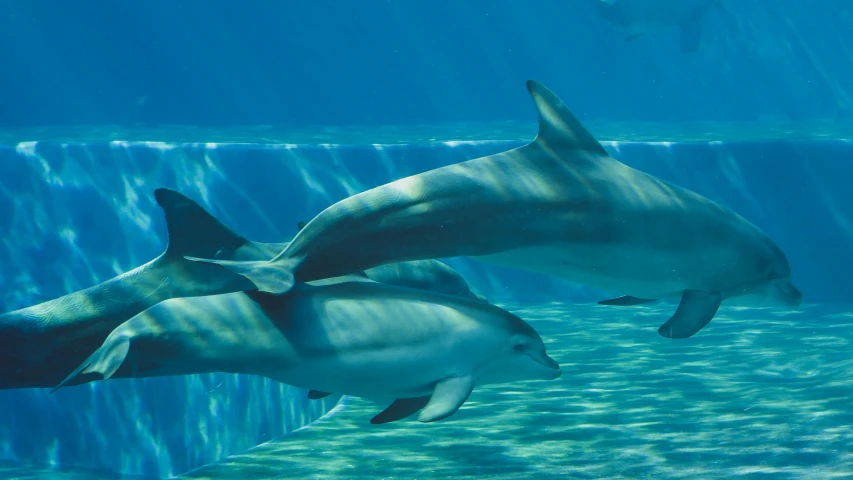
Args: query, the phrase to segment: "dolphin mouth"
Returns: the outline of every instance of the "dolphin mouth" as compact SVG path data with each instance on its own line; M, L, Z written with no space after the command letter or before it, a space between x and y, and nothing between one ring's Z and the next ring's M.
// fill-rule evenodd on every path
M557 378L561 376L562 372L559 364L545 353L529 352L528 355L529 357L541 365L551 370L551 379Z
M792 308L796 308L801 305L803 296L802 292L789 281L787 282L777 283L775 286L780 293L783 301L786 305Z

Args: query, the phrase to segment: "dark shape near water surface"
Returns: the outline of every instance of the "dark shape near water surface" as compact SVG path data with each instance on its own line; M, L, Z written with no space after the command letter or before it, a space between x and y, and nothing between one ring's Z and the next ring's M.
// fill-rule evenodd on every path
M633 41L648 34L676 28L680 29L680 50L684 53L692 53L698 50L701 42L702 30L702 19L714 7L730 21L734 21L734 16L725 7L720 0L589 0L599 15L616 27L628 32L625 42Z
M703 329L726 297L761 295L796 308L803 296L791 281L791 269L785 254L764 232L728 208L698 194L632 168L612 158L552 91L532 80L526 83L539 115L539 131L535 139L522 147L413 175L352 196L329 207L312 219L279 255L267 262L225 261L192 257L196 261L220 264L250 279L260 291L282 295L298 283L350 274L380 265L403 261L464 256L487 263L537 272L640 299L681 298L675 314L657 330L667 338L688 338Z

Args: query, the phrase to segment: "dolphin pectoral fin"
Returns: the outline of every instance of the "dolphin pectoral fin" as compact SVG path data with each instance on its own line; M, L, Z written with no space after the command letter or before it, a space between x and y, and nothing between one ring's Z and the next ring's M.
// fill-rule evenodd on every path
M608 156L606 150L572 113L565 105L560 98L545 86L533 80L529 80L525 83L537 109L539 120L539 128L537 136L532 143L546 144L551 149L558 148L583 151L606 157ZM582 156L570 156L572 161L582 158Z
M632 306L637 305L644 304L656 301L658 299L648 299L635 297L626 295L619 297L600 301L597 303L601 305L614 306Z
M332 393L319 391L315 390L309 390L308 394L308 398L314 400L321 399L326 397L330 395L332 395Z
M708 292L693 290L685 290L677 310L671 318L659 328L658 333L662 336L668 338L681 339L690 337L698 332L713 319L722 301L722 295L718 292Z
M185 259L197 262L215 264L223 267L248 279L260 292L278 295L285 293L293 287L294 283L294 278L292 273L288 269L281 266L276 262L266 261L233 261L219 260L186 256Z
M50 393L53 393L62 387L69 386L78 385L91 382L99 379L106 380L112 377L125 361L129 352L130 342L128 338L122 338L115 342L111 342L109 339L58 385L52 389Z
M454 377L438 382L430 399L426 406L420 414L418 420L425 423L441 420L448 417L457 411L468 398L472 392L474 387L473 377L467 376L465 377Z
M383 424L401 420L415 413L425 407L430 402L430 396L425 396L415 398L397 399L387 408L370 420L370 424Z

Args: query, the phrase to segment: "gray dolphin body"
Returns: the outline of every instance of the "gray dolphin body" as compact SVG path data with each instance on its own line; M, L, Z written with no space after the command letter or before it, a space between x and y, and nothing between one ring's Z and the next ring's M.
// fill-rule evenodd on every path
M433 291L453 295L471 298L481 301L487 301L486 298L472 290L470 286L461 275L449 266L437 260L427 259L400 262L373 267L365 270L365 275L370 279L377 282L386 284Z
M451 267L437 260L431 259L425 259L379 265L365 270L366 278L381 283L433 291L476 299L482 301L488 301L485 297L475 292L463 277ZM300 231L307 224L298 221L298 227ZM276 253L281 252L283 248L280 248Z
M679 28L681 32L681 52L688 53L696 51L701 43L701 22L703 17L711 8L716 7L730 18L734 16L724 8L720 0L590 0L599 15L618 28L628 32L627 41L634 40L644 35Z
M219 263L248 278L263 292L283 294L295 283L335 277L378 265L406 260L468 256L479 261L552 275L582 284L629 295L614 303L630 304L666 297L682 297L677 311L658 331L669 339L693 336L711 320L724 299L745 294L769 295L791 306L799 305L802 295L792 284L790 266L783 252L763 231L729 209L702 196L632 168L612 158L552 92L535 81L526 83L539 113L539 131L533 142L515 149L410 176L349 197L327 208L308 223L279 255L268 262L233 262L193 258L197 261Z
M297 387L367 398L395 400L389 408L372 420L374 424L402 419L424 408L418 418L423 422L437 421L455 413L477 385L527 380L550 380L561 376L559 365L547 355L544 344L534 329L520 318L496 306L471 299L373 282L360 276L353 281L345 278L319 281L317 285L302 284L281 297L254 292L167 300L128 320L109 335L105 343L57 388L115 377L119 373L135 377L224 372L261 375Z
M155 191L155 197L165 214L169 234L168 247L164 253L150 262L98 285L33 306L0 315L0 389L54 387L77 365L102 344L112 330L142 311L170 298L212 295L231 292L225 285L254 290L254 285L238 275L222 284L224 269L185 260L183 256L190 254L237 260L270 260L288 244L252 242L229 229L194 201L175 191L163 188ZM413 264L385 265L367 272L368 277L379 281L477 298L469 289L466 281L448 266L435 260Z
M84 360L92 351L100 346L112 330L131 317L160 302L170 298L223 293L240 284L236 278L224 279L222 269L198 268L200 264L183 259L188 253L237 260L268 259L269 252L258 252L258 246L235 234L204 211L199 205L178 193L167 189L159 189L154 193L158 204L164 209L169 234L168 247L159 257L137 268L95 286L29 307L0 315L0 389L54 386L66 376L73 366ZM244 282L242 288L253 289L251 282Z

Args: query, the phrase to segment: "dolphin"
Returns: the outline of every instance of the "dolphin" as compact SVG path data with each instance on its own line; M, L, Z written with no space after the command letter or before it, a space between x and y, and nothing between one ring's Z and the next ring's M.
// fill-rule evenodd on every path
M289 243L265 243L251 241L229 229L193 200L174 190L159 187L154 193L157 203L164 210L169 238L167 250L155 259L137 268L95 286L46 302L0 315L0 389L53 387L69 373L62 366L76 365L83 361L89 353L100 346L113 329L140 312L166 299L177 297L212 295L227 292L218 281L219 275L210 275L210 266L188 261L183 258L186 253L208 255L237 260L270 260ZM380 282L436 291L486 300L472 292L464 278L445 264L432 260L381 266L367 271L366 276ZM254 290L255 286L240 276L234 276L248 290Z
M367 269L363 272L370 279L380 283L434 291L447 294L467 297L484 302L488 301L484 296L475 292L463 277L455 270L446 264L434 259L397 262Z
M394 399L391 405L372 420L372 424L395 421L422 410L417 420L430 423L451 416L468 398L475 386L528 380L552 380L562 375L558 363L548 356L539 334L524 320L496 306L468 298L378 283L359 276L324 280L309 284L301 284L280 297L251 291L212 296L172 299L163 302L128 320L109 335L105 342L55 389L123 375L138 377L222 372L259 375L314 392L331 392L371 399Z
M46 302L0 315L0 389L51 387L67 375L64 365L76 365L103 342L112 330L131 317L160 302L170 298L226 293L233 286L251 290L255 286L236 275L229 280L222 276L225 269L213 268L183 259L188 254L238 260L254 260L271 257L278 245L271 246L271 251L259 252L259 246L234 233L210 215L196 203L175 191L157 188L154 193L156 201L164 210L168 232L168 246L161 255L145 264L102 283Z
M539 130L533 142L511 150L420 173L353 195L328 207L309 222L280 254L268 262L241 262L191 257L195 261L217 263L249 278L261 292L282 294L298 282L341 276L378 265L416 259L467 256L486 263L544 273L595 288L624 293L628 301L678 297L682 300L674 315L657 330L661 336L687 339L711 321L724 298L746 295L762 295L796 308L803 296L791 281L791 268L785 254L762 230L726 207L696 193L627 166L611 157L552 91L532 79L526 83L539 115Z
M711 8L716 7L730 19L734 17L722 4L719 0L590 0L599 15L613 25L629 34L625 41L632 41L644 35L669 30L675 28L680 28L681 38L680 48L683 53L691 53L697 50L701 41L701 21L704 16Z
M463 277L451 267L435 259L428 259L424 260L417 260L381 265L363 271L367 278L377 282L388 284L428 290L468 297L481 301L488 301L485 297L475 292ZM300 231L307 223L298 221L297 225Z

